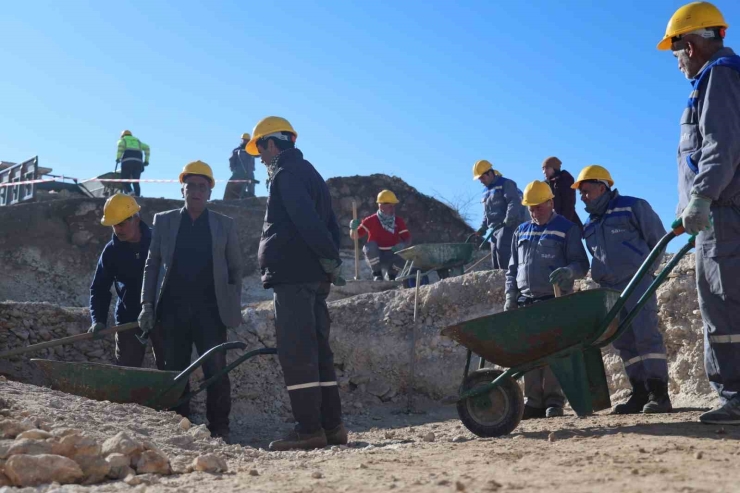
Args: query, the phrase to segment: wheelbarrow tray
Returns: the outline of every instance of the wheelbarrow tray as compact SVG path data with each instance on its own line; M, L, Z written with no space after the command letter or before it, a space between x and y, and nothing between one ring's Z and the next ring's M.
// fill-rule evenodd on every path
M607 314L617 301L620 295L619 291L601 288L583 291L538 303L516 310L489 315L465 321L442 330L441 334L452 339L486 360L504 367L516 367L551 355L592 338L598 337L596 343L607 338L617 329L618 321L615 319L602 334L597 334Z
M440 268L461 266L471 261L474 251L474 245L470 243L439 243L437 244L423 244L415 245L397 252L400 257L407 261L413 261L413 267L426 271Z
M42 359L30 359L41 370L51 385L52 389L96 400L120 403L135 403L159 409L167 409L175 405L182 395L188 379L175 384L175 378L181 372L163 371L154 369L123 367L114 365L83 362L65 362Z

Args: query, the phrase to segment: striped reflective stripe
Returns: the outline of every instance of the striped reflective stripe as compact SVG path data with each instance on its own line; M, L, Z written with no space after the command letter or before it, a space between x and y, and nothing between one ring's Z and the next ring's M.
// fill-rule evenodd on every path
M647 360L651 359L655 359L666 360L667 356L666 354L656 353L651 353L644 355L635 357L628 360L624 362L624 367L627 367L633 364Z
M709 342L714 343L740 343L740 335L736 334L731 335L717 335L709 336Z
M302 389L320 387L330 387L338 385L336 381L329 382L313 382L309 383L292 385L287 387L288 391L298 390Z
M287 390L290 391L309 388L317 387L321 386L319 381L315 382L300 384L295 385L287 386Z
M368 229L365 225L361 224L358 229L362 228L363 229L369 234L369 230Z
M524 235L530 236L553 235L558 236L564 238L566 237L566 233L564 232L553 230L545 230L540 232L534 231L526 231L525 230Z
M615 208L607 210L605 214L609 214L619 212L632 212L632 208L630 207L615 207Z
M379 250L384 251L388 251L392 250L393 247L379 247Z
M405 230L403 230L398 233L399 235L405 233L409 232L408 231L406 228Z

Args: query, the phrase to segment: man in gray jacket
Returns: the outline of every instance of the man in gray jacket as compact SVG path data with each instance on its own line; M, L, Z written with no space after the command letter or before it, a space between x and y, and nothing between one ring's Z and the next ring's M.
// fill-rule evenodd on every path
M199 355L226 341L226 328L239 326L242 320L240 308L242 262L236 229L233 219L207 209L207 203L214 185L212 170L206 163L195 161L186 165L179 177L185 202L184 208L155 214L153 232L145 268L141 300L142 310L139 319L141 329L146 333L154 328L155 323L161 324L166 370L179 371L189 367L193 343ZM209 429L213 435L228 439L231 402L229 377L225 375L207 389L206 411ZM214 356L202 365L206 380L226 366L226 358L224 352ZM188 416L190 406L186 403L176 411L183 416Z
M590 216L584 225L583 236L592 255L591 278L601 286L621 291L626 287L652 250L666 233L659 217L645 200L621 195L611 188L614 182L609 172L601 166L591 165L582 170L573 186L580 191L581 197ZM612 344L619 352L632 387L632 394L627 402L614 406L614 414L661 413L670 412L672 408L668 393L668 375L666 351L658 325L657 298L654 294L633 321L631 326ZM653 265L649 275L645 276L625 305L625 311L632 310L654 279L653 274L662 260L659 256Z
M740 172L740 57L722 43L727 25L719 9L707 2L687 4L678 9L670 20L658 49L671 50L678 61L678 67L692 84L692 90L680 122L681 134L678 148L679 202L677 211L688 234L698 234L696 241L696 273L699 304L704 325L705 369L710 383L719 395L721 407L700 415L700 421L709 424L740 424L740 304Z
M586 276L589 266L588 257L581 241L581 232L579 226L554 212L554 196L548 184L544 182L534 181L525 188L522 204L528 207L532 220L519 226L514 233L511 248L511 257L506 276L506 297L505 310L511 310L554 297L553 284L558 285L564 295L573 291L573 280ZM527 372L524 376L526 402L523 419L562 416L565 399L557 380L549 366Z
M485 186L482 201L484 208L484 216L481 226L477 232L478 236L483 236L487 230L492 229L491 246L493 269L506 269L509 264L511 243L512 236L517 226L527 220L526 209L522 206L520 193L515 182L502 176L497 170L493 169L491 163L485 160L480 160L473 166L473 178Z

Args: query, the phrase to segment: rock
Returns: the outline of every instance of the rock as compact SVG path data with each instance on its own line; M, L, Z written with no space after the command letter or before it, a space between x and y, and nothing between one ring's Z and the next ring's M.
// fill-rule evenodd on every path
M45 441L25 439L16 440L7 451L7 458L16 455L45 455L52 454L53 448L52 444Z
M119 453L130 457L134 455L137 455L144 451L143 444L130 438L125 432L121 432L116 435L106 440L102 446L102 455L107 456L113 453Z
M555 442L557 439L555 432L550 432L548 436L548 442Z
M30 429L30 427L18 421L9 419L0 420L0 438L15 438L21 433Z
M176 457L170 461L172 473L177 474L185 474L193 472L192 459L185 457Z
M184 430L185 431L189 430L191 427L191 423L188 418L184 417L180 420L179 425L180 429Z
M465 491L466 487L465 484L460 481L456 481L455 485L456 487L456 491Z
M130 486L147 485L155 484L159 482L158 476L151 474L144 474L140 475L130 474L124 478L124 482Z
M312 473L311 477L314 479L320 479L324 477L322 473L318 471L316 471Z
M201 424L191 428L188 432L193 437L197 440L209 439L211 438L211 434L206 425Z
M55 482L61 484L78 483L83 479L84 475L79 465L74 461L66 457L55 455L14 455L5 463L5 473L15 486L35 486Z
M42 440L50 438L54 435L46 431L37 429L31 429L33 430L28 430L21 433L15 439L25 439Z
M71 428L56 428L50 431L52 435L60 438L66 436L78 434L82 434L82 430Z
M110 463L100 456L93 456L77 455L74 460L80 467L84 475L83 480L84 484L95 484L105 480L111 469Z
M259 474L258 470L254 469L250 469L249 471L249 475L252 476L259 476Z
M172 437L167 440L167 443L182 448L188 449L192 448L192 445L194 441L193 437L189 435L177 435Z
M695 458L699 460L703 458L703 452L699 451L695 453Z
M12 482L10 480L4 473L0 472L0 487L11 486L12 486Z
M224 459L214 454L206 454L197 457L192 461L192 466L195 471L206 472L210 473L225 472L229 469Z
M133 472L130 467L130 458L124 454L114 453L107 456L105 459L110 465L109 471L107 474L110 479L124 479L129 474Z
M422 439L423 439L424 442L434 442L436 438L435 434L432 432L428 432L428 433L424 435Z
M454 443L463 443L468 441L468 439L466 437L462 436L457 436L451 441Z
M62 455L73 459L79 456L99 456L101 453L101 446L93 438L79 434L71 434L61 438L54 450L58 455Z
M170 474L171 470L168 457L160 451L156 450L145 450L140 456L135 465L135 468L138 474L145 474L149 473L166 475Z
M368 393L377 397L380 398L391 392L391 386L386 382L380 379L376 379L368 383L366 390Z

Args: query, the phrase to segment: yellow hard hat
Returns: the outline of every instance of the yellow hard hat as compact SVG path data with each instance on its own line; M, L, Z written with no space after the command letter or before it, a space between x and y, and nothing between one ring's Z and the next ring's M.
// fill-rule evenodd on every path
M555 197L549 185L544 182L535 180L527 185L523 193L522 205L527 206L537 206Z
M123 138L125 136L131 136L132 134L130 130L125 130L121 132L121 138Z
M251 137L249 133L244 133L241 135L241 139L244 140L248 141L252 138Z
M104 213L100 223L104 226L113 226L120 223L136 214L141 208L133 197L122 193L117 193L106 200L104 207Z
M376 202L379 204L395 204L399 203L399 202L396 196L392 191L388 190L382 190L377 196Z
M200 175L204 176L208 178L210 182L210 189L214 188L215 184L215 180L212 171L211 167L207 164L199 160L186 164L179 176L179 182L184 184L184 180L187 175Z
M609 187L613 186L614 182L608 170L602 166L596 165L589 165L581 170L576 181L570 188L578 190L580 182L584 181L593 180L603 181L607 183Z
M473 169L473 179L478 180L482 175L491 170L492 170L496 176L502 176L497 170L493 170L492 164L486 160L479 160L474 164Z
M250 155L258 156L259 152L257 148L257 141L261 138L277 132L289 132L293 134L293 143L297 138L297 133L289 122L282 117L270 116L263 119L254 127L251 139L246 146L245 149Z
M657 48L660 50L670 50L673 38L703 28L729 28L722 14L717 7L708 2L693 2L679 8L670 19L667 25L665 34L662 40L658 43Z

